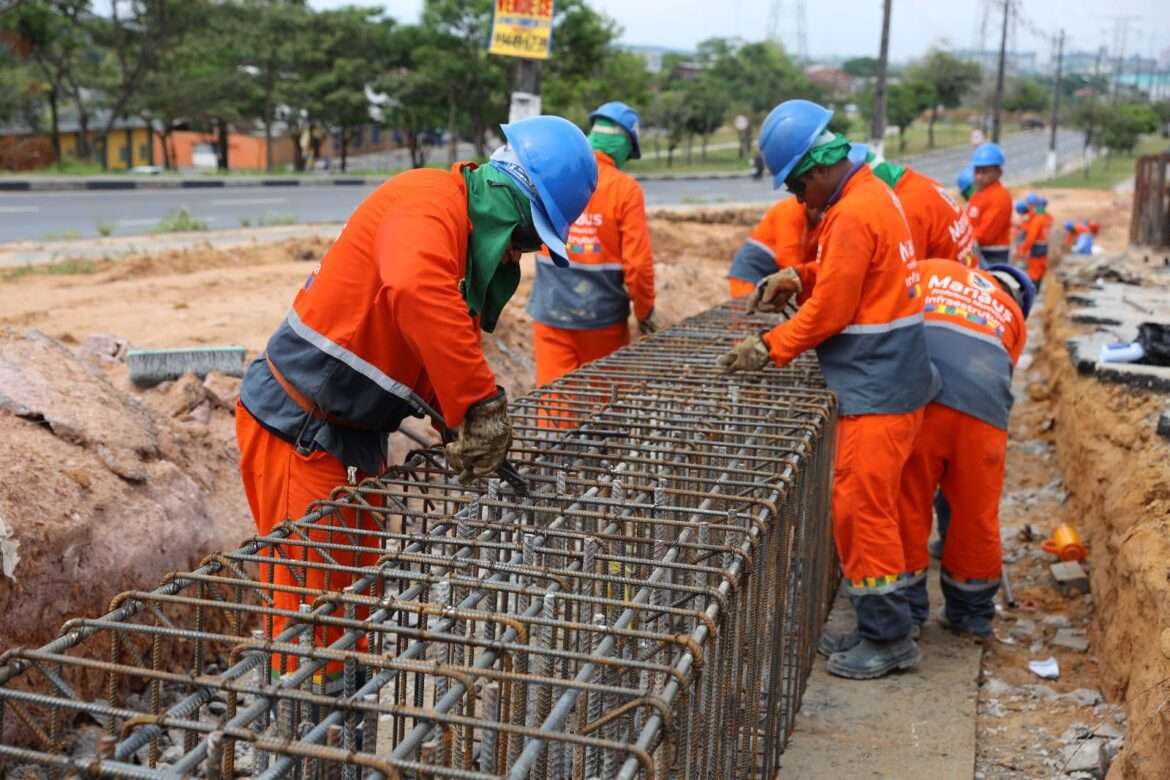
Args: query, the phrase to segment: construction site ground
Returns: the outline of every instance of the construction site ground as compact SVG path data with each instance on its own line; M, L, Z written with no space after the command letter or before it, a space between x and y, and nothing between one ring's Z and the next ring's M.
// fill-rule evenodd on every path
M923 668L873 683L842 682L815 668L782 770L782 777L1013 778L1105 776L1113 778L1170 778L1170 453L1151 422L1170 402L1169 396L1107 385L1076 373L1063 344L1075 327L1068 321L1064 285L1053 275L1030 322L1029 347L1018 369L1002 515L1005 557L1019 607L1002 611L994 640L982 645L950 635L932 621L923 630ZM241 344L254 356L286 311L293 294L329 245L325 237L305 237L248 246L183 248L79 265L76 274L19 271L0 280L0 509L0 648L44 643L70 616L99 614L115 593L155 582L253 533L238 475L232 411L239 380L214 375L203 383L190 377L146 390L131 386L122 357L126 348ZM726 298L726 266L760 211L729 210L655 214L651 220L661 321L669 324ZM485 352L510 395L532 386L530 323L524 311L531 271L529 260L524 281L495 334L484 338ZM1054 219L1095 218L1103 224L1100 242L1108 251L1123 249L1128 221L1128 198L1103 191L1047 191ZM1089 547L1090 594L1062 594L1053 581L1041 542L1061 521L1075 524ZM1029 671L1027 662L1051 656L1060 664L1060 678L1046 681ZM1061 646L1056 633L1089 641L1085 651ZM396 452L415 446L397 436Z

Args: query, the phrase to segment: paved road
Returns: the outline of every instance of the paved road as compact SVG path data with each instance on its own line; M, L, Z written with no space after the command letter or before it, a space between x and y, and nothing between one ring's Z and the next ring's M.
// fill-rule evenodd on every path
M296 222L343 222L359 202L373 190L370 186L317 188L259 188L202 190L75 191L57 192L0 193L0 242L98 236L100 226L109 228L113 235L149 234L167 213L184 207L214 230L233 229L248 224ZM646 181L644 185L648 206L734 202L769 202L777 197L767 180L754 180L746 176L738 178ZM1043 175L1048 137L1044 131L1011 135L1004 144L1013 180L1022 181ZM915 157L914 167L951 185L970 150L959 148ZM1062 131L1059 140L1064 159L1078 159L1082 137L1077 131Z

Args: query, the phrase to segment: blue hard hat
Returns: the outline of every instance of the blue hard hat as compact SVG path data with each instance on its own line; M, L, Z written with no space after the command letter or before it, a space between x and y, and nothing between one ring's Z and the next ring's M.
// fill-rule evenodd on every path
M1027 193L1025 200L1026 204L1031 207L1045 205L1046 201L1043 197L1034 192Z
M1026 200L1017 200L1014 204L1014 209L1017 213L1022 214L1026 213L1028 211L1029 205Z
M785 101L772 110L765 120L761 128L759 147L764 160L774 179L774 188L778 189L827 127L833 112L811 101L796 99Z
M555 116L538 116L500 126L505 138L519 163L493 157L491 164L508 174L529 197L535 227L541 239L549 249L555 264L561 267L568 267L565 244L570 226L587 206L597 185L598 174L595 156L585 136L578 127L566 119Z
M973 166L968 166L959 172L956 182L960 193L965 193L974 183L974 170Z
M1073 221L1069 220L1064 223L1064 229L1067 231L1074 231L1076 226Z
M995 143L984 143L975 149L971 161L972 167L997 166L1003 166L1005 162L1005 157L1003 152L999 145Z
M852 143L848 155L848 159L854 166L866 162L870 152L868 145L863 143Z
M640 159L639 131L640 133L639 115L637 111L621 101L610 101L597 108L589 117L591 124L598 118L604 118L614 122L624 129L629 136L632 144L630 159Z
M1027 318L1035 300L1036 292L1034 283L1022 269L1010 264L993 264L986 269L994 277L1005 284L1019 305L1025 318Z

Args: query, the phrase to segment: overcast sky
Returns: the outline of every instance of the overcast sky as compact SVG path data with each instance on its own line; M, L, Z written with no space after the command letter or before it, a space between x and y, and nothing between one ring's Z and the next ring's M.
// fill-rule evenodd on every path
M751 40L765 37L772 0L591 0L591 4L614 18L625 30L623 42L689 49L705 37L738 35ZM1092 49L1115 46L1115 17L1129 16L1126 51L1145 54L1170 48L1170 0L1018 0L1024 16L1037 25L1054 31L1064 24L1074 49ZM985 0L894 0L891 34L891 56L895 61L915 57L932 45L947 42L951 48L968 48L978 43ZM881 0L805 0L810 56L877 54L880 34ZM386 0L381 3L366 3L356 0L356 4L382 5L392 16L407 21L416 21L423 0ZM788 48L795 49L796 1L781 0L779 33ZM1049 46L1022 25L1018 26L1018 49L1042 51L1046 61ZM351 0L309 0L317 8L354 4ZM994 31L989 28L987 46L999 44ZM1003 8L999 0L990 0L994 7Z

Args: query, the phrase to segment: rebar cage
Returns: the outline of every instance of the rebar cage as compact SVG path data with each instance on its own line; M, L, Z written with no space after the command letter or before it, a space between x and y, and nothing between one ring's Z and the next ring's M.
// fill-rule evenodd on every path
M495 478L461 486L446 468L440 449L419 451L382 477L339 488L311 512L229 552L210 556L194 571L169 575L158 588L120 594L101 618L70 620L57 639L39 649L13 649L0 658L0 768L10 777L232 778L692 778L775 777L838 576L829 520L836 404L810 357L754 375L721 375L714 360L739 339L772 323L731 301L585 367L512 403L513 459L530 486L527 497ZM273 578L274 559L293 574L282 583Z

